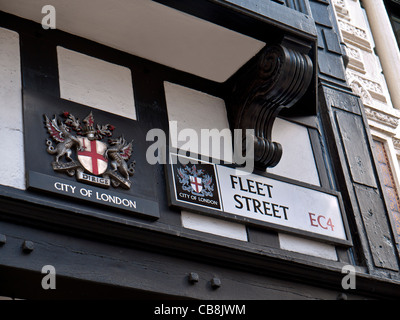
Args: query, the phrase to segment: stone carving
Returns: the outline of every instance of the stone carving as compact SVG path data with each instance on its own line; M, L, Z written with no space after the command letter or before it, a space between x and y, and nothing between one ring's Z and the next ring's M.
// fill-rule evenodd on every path
M398 128L399 122L399 118L393 116L378 110L370 109L372 108L365 107L365 112L368 119L381 123L394 129Z
M371 44L368 38L367 32L363 29L353 25L348 22L341 19L338 19L338 24L343 37L344 41L353 45L368 52L372 52Z

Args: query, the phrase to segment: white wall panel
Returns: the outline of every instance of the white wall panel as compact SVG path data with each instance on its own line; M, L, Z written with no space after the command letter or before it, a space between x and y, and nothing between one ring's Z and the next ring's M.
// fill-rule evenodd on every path
M279 234L279 241L281 249L284 249L289 251L296 252L309 255L327 259L330 260L338 260L336 250L334 246L327 244L299 237L286 234Z
M181 211L181 218L183 227L194 230L221 236L243 241L247 241L247 236L246 227L243 225L231 222L213 218L185 211Z
M177 121L177 130L176 134L171 130L171 138L172 146L209 156L231 162L232 160L232 136L229 128L229 124L224 100L199 91L171 83L164 82L169 121ZM215 129L221 134L221 139L215 140L221 142L216 145L213 152L213 145L211 140L207 141L201 138L201 129L206 129L210 130ZM195 142L192 138L191 144L189 138L184 140L182 134L181 139L179 135L185 129L190 129L195 130L198 138ZM221 152L217 152L218 147Z
M59 81L61 98L72 101L129 118L136 119L136 115L131 72L128 68L111 63L61 47L57 47L59 74Z
M13 187L20 189L25 189L24 149L23 142L22 100L21 87L21 73L20 58L19 37L18 33L0 27L0 124L0 137L2 137L2 147L0 161L0 184Z
M281 143L283 150L282 159L276 167L267 169L266 171L279 175L315 185L320 185L318 173L307 128L303 126L278 118L275 121L272 132L272 140Z

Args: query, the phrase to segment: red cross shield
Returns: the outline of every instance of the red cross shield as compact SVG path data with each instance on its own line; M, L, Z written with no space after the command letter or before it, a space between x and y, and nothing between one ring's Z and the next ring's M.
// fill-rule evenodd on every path
M200 193L201 192L203 188L202 183L202 179L198 177L190 176L190 182L191 186L196 193Z
M103 173L107 170L108 164L108 160L104 158L104 154L107 149L107 145L101 141L95 140L90 140L85 137L79 137L80 142L83 150L77 152L78 156L78 159L84 168L90 172L95 175L99 175Z

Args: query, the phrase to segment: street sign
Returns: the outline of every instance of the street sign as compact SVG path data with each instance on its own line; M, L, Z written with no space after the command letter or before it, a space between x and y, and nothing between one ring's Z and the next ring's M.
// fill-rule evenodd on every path
M170 154L169 175L172 181L172 187L170 187L170 201L172 205L202 213L247 224L258 225L278 230L283 232L298 233L311 237L315 237L335 242L348 243L346 227L343 217L343 210L339 193L288 179L266 174L248 173L237 168L209 162L174 154Z

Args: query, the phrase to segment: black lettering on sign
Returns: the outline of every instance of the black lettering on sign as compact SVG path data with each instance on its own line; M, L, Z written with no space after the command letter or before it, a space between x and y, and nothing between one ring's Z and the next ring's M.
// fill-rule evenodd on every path
M267 215L275 218L280 219L288 220L288 213L289 207L265 201L261 201L257 199L244 196L236 193L233 197L235 202L235 207L238 209L243 209L253 213L258 214Z
M242 178L234 175L230 175L232 189L237 189L241 191L250 193L262 196L267 196L272 199L272 190L273 186L246 178L244 182Z

